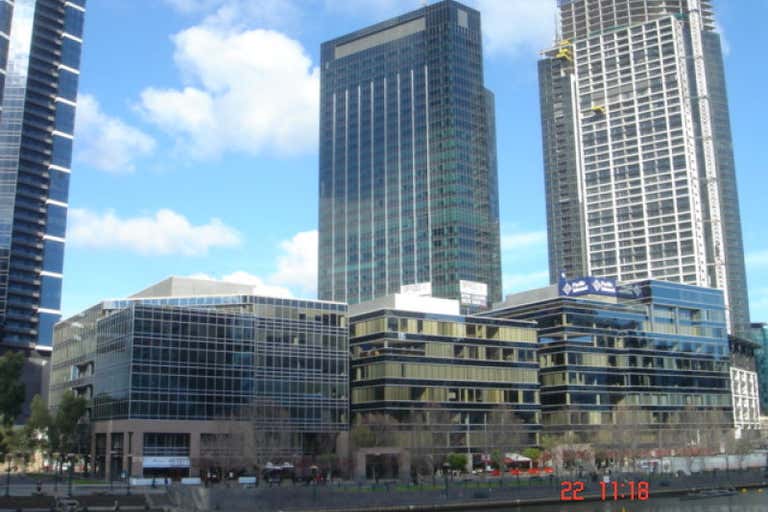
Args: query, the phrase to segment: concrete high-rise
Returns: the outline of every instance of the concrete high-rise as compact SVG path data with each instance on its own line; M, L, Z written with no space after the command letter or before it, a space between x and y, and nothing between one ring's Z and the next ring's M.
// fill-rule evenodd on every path
M549 239L550 279L554 284L562 272L568 276L597 275L625 281L653 278L723 289L732 333L748 334L748 300L733 151L720 37L717 33L710 0L558 0L560 19L558 43L539 63Z
M24 376L28 397L47 389L45 365L51 350L53 326L60 318L60 308L64 244L72 147L85 7L85 0L5 0L0 3L0 351L21 350L29 356Z
M444 298L460 299L465 312L482 308L501 298L498 192L493 95L484 87L480 12L451 0L445 0L324 43L321 52L319 252L319 298L355 304L408 289Z

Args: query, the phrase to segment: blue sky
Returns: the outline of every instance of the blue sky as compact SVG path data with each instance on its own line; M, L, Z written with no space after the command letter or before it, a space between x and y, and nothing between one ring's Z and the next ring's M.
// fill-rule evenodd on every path
M262 293L315 297L317 205L317 120L319 43L421 5L417 0L90 0L86 20L72 181L62 309L66 317L104 298L126 296L169 275L198 275L249 282ZM546 285L548 277L536 59L539 50L551 44L554 21L554 0L469 0L483 12L486 85L496 93L504 284L505 293ZM761 20L768 19L768 3L764 0L715 0L727 52L726 63L753 320L768 320L768 239L764 231L767 151L765 122L768 117L765 94L767 80Z

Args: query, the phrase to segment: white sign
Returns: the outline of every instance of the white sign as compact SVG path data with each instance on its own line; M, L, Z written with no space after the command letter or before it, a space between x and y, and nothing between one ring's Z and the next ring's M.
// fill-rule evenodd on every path
M481 306L483 307L487 306L488 286L486 283L462 280L459 281L460 287L461 303L465 305Z
M403 285L401 285L400 290L400 294L405 294L432 297L432 287L431 282L424 282L422 283L418 283Z
M190 461L189 457L143 457L143 468L190 468Z

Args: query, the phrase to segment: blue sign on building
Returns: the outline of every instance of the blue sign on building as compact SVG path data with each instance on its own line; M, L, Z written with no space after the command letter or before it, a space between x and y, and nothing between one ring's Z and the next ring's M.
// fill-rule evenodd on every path
M584 277L573 279L567 279L563 276L561 276L558 283L559 293L560 296L574 297L592 294L611 296L615 297L617 293L616 280L608 278Z

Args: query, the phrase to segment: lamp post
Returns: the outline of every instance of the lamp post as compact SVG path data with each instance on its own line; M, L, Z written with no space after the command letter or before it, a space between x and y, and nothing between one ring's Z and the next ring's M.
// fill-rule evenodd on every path
M75 455L73 454L68 454L67 459L69 463L68 472L68 496L72 498L73 492L73 471Z
M54 493L55 495L58 491L58 480L60 464L60 460L56 461L55 459L54 464ZM57 465L57 461L58 463L58 468Z
M8 497L10 496L10 479L11 465L12 457L10 454L6 454L7 469L6 480L6 485L5 496Z

